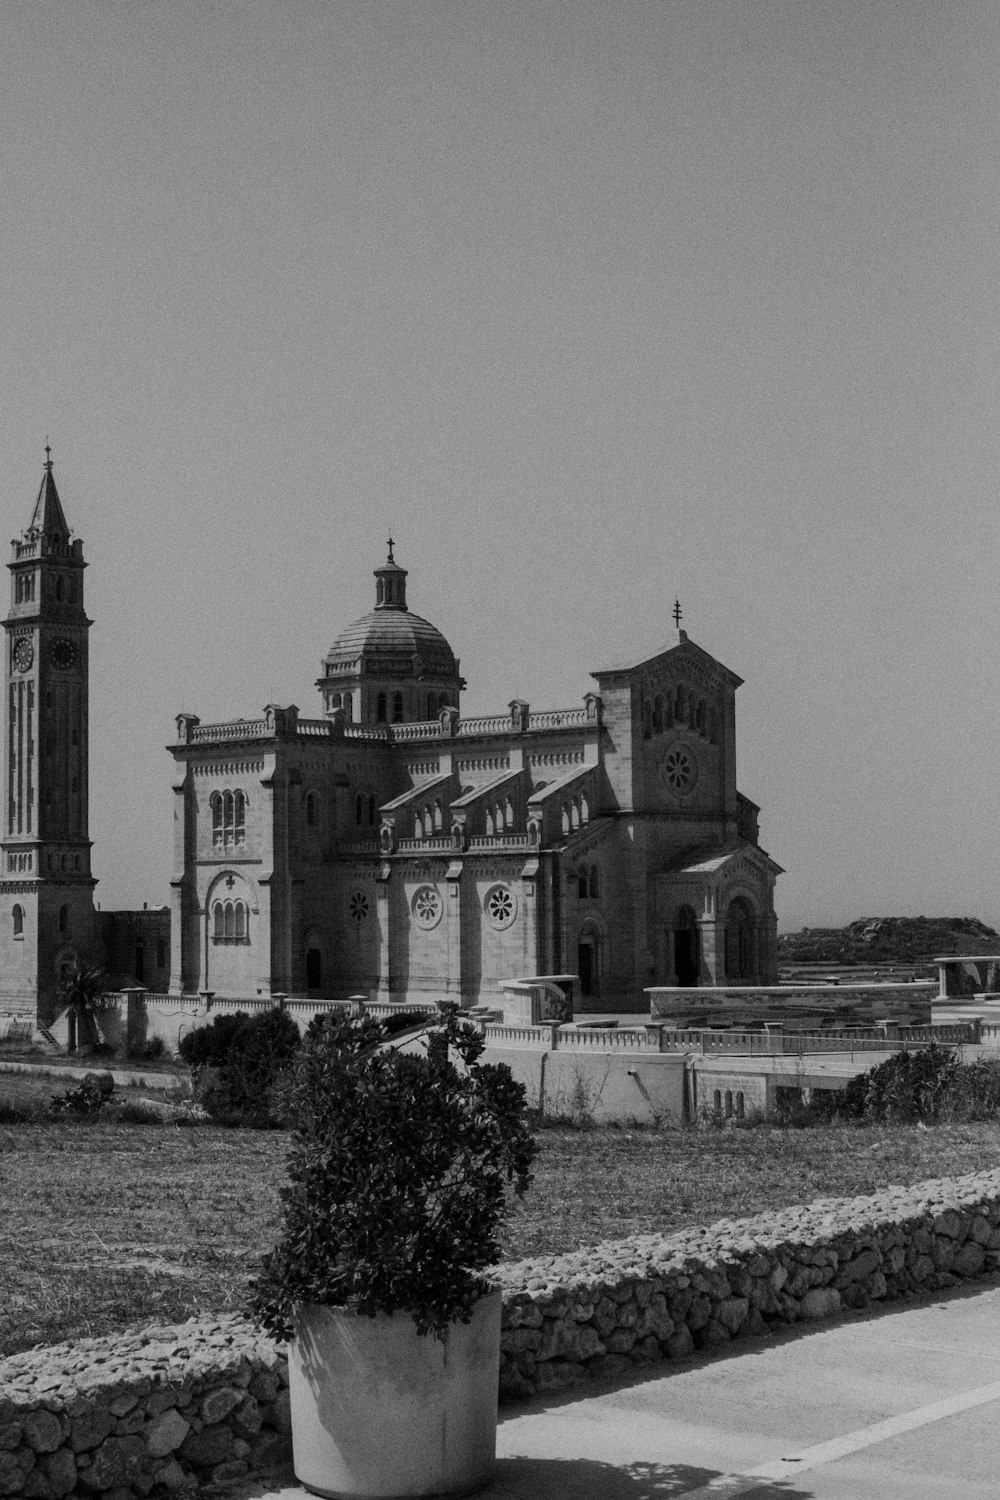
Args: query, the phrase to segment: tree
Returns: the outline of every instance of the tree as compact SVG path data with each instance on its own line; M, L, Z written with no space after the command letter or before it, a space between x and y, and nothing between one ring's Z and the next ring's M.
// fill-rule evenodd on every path
M96 1047L101 1042L96 1018L103 1008L101 1002L108 989L108 976L101 966L77 962L72 968L65 971L61 979L61 990L74 1026L76 1045L86 1048Z

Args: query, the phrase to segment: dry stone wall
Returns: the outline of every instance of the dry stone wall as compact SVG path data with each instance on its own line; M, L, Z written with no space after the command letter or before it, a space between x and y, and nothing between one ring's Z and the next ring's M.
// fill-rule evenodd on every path
M642 1235L562 1256L528 1260L500 1268L504 1293L500 1397L518 1398L620 1373L632 1366L723 1348L733 1340L765 1332L769 1326L827 1318L877 1302L943 1289L1000 1270L1000 1171L888 1189L866 1198L817 1200L811 1204L664 1236Z
M128 1500L138 1497L190 1494L206 1485L224 1485L269 1472L291 1456L287 1361L273 1343L238 1316L157 1328L109 1339L91 1339L18 1354L0 1361L0 1495L52 1500L72 1495Z
M889 1299L937 1291L1000 1271L1000 1177L1000 1171L924 1183L856 1199L833 1199L669 1235L643 1235L570 1254L506 1264L497 1273L504 1291L500 1396L511 1400L618 1374L634 1366L727 1347L732 1340L763 1333L769 1326L822 1319ZM166 1500L272 1473L290 1458L290 1419L285 1352L237 1315L24 1352L0 1361L0 1495L52 1500L73 1496L119 1500Z

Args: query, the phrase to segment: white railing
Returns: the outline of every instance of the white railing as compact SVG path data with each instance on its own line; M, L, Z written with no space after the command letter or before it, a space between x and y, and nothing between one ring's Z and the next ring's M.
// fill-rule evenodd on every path
M492 716L459 720L456 733L460 736L507 733L512 733L512 724L510 716L506 715Z
M557 729L583 726L588 722L586 708L575 708L566 710L543 711L538 713L530 712L528 726L530 730Z
M331 738L332 732L332 722L328 720L301 719L297 720L297 730L300 735Z
M448 836L434 836L426 838L407 838L398 840L396 846L399 851L422 851L447 850L453 848L452 839Z
M390 731L387 725L379 725L345 724L344 729L345 737L364 740L372 740L387 741L390 737Z
M191 730L191 743L210 743L263 737L269 733L265 719L241 720L218 724L193 726Z
M432 720L392 726L392 737L395 742L401 742L427 738L440 738L442 734L442 728L440 720Z
M469 847L473 849L504 849L521 850L529 847L527 835L504 835L498 836L476 835L469 838Z

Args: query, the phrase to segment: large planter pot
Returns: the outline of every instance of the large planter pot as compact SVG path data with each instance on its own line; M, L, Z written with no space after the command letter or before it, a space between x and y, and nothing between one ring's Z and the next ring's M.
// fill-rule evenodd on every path
M411 1315L400 1313L369 1318L343 1309L308 1304L296 1309L294 1336L288 1344L294 1471L308 1490L332 1500L383 1500L393 1497L470 1494L490 1480L495 1464L501 1297L498 1289L479 1301L469 1324L451 1323L442 1339L418 1335Z

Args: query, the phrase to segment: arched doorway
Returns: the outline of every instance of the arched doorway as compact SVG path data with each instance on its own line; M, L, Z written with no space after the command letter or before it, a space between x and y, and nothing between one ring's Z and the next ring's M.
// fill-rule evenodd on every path
M728 979L751 982L757 979L756 921L748 902L741 897L736 897L731 902L727 911L725 931L725 971Z
M698 985L701 969L700 934L695 913L690 905L682 905L676 915L673 937L676 981L678 986L692 987Z
M603 945L601 934L594 923L588 922L581 931L578 941L577 954L577 971L580 981L581 996L597 996L601 990Z

